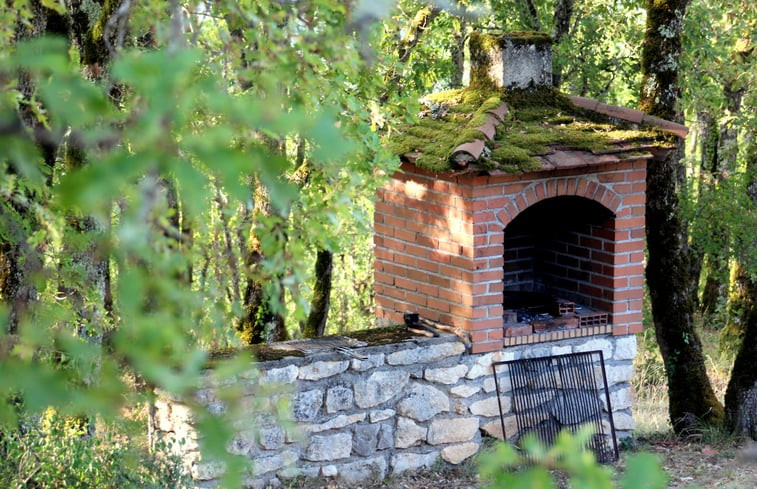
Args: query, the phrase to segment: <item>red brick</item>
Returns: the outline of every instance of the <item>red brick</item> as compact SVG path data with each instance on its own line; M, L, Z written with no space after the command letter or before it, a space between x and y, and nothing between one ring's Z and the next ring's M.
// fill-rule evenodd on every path
M623 205L644 205L646 201L645 194L632 194L626 195L623 199Z
M385 290L386 295L395 299L397 299L404 300L406 296L405 297L406 292L393 287L387 287Z
M628 326L613 326L612 332L613 336L619 336L628 334Z
M418 283L417 287L417 291L430 297L438 297L440 290L438 287L434 286L424 283Z
M504 283L500 281L501 282L497 282L489 283L487 292L490 293L499 293L503 292L504 288ZM486 285L483 286L486 287Z
M414 305L425 306L427 305L428 298L422 295L412 292L406 292L405 297L406 300Z
M504 331L501 327L497 329L489 330L488 333L488 340L502 340Z
M641 333L643 330L643 325L640 323L635 323L630 325L629 326L629 332L630 334L634 334Z
M534 204L539 200L537 197L536 192L533 186L527 188L524 194L528 206L530 206Z
M593 200L594 200L595 196L597 193L600 187L599 186L596 182L592 181L588 181L587 184L586 189L583 196L588 199Z
M422 259L418 259L415 266L420 269L435 273L438 273L441 265L438 263Z
M520 182L518 183L514 183L508 184L503 186L504 195L511 195L522 192L522 190L526 188L530 183Z
M616 172L614 173L609 173L599 174L597 177L598 181L605 183L620 182L625 180L625 174L620 172Z
M474 343L471 347L471 353L475 354L478 353L482 353L491 352L499 350L503 348L503 340L495 340L497 341L482 342Z
M461 293L457 291L448 289L439 289L439 297L444 300L451 302L457 303L461 303L463 301L463 297ZM469 297L471 296L466 296Z
M526 199L523 198L523 195L519 195L515 197L515 206L522 211L525 210L528 205L526 205Z
M412 267L417 267L417 259L411 256L400 254L395 254L394 262L399 264L406 265Z
M533 333L533 329L532 325L528 324L522 324L517 326L505 326L503 332L505 337L509 337L524 336L529 335Z
M476 343L486 341L488 338L488 331L486 330L484 331L474 331L470 332L470 338L472 342Z
M579 179L578 182L575 193L575 195L585 197L586 195L587 190L588 186L588 181L584 179Z
M490 246L481 246L475 249L475 257L482 257L501 256L504 252L504 245L492 245Z
M470 325L472 330L478 331L481 330L486 330L496 328L502 328L503 323L501 316L500 318L484 319L475 321Z
M443 301L437 299L432 297L429 297L426 304L429 308L443 312L450 312L450 303Z
M411 291L417 291L417 283L413 281L400 277L396 277L394 281L395 285L400 288Z
M645 181L646 175L646 170L634 170L636 171L625 172L625 178L627 182L641 181Z
M546 198L546 187L544 182L539 182L535 187L536 197L537 195L537 201L540 201Z
M646 182L646 181L642 182L633 183L632 187L632 191L633 193L642 192L646 192L647 187Z
M394 258L394 253L384 248L378 247L374 249L374 255L377 260L387 261L388 262L392 262Z
M410 226L410 223L404 219L393 215L384 215L384 223L393 227L403 229L401 228L406 228Z
M557 196L556 187L556 181L555 179L551 179L546 182L546 197L549 198Z
M473 305L476 306L488 305L501 304L502 302L502 297L499 293L495 295L481 295L473 297Z
M503 187L500 185L493 185L495 186L478 187L474 189L473 194L473 198L488 197L494 197L503 195Z
M613 314L613 322L620 324L640 322L643 318L643 312L630 312L623 314Z
M439 269L438 273L446 277L454 279L459 279L463 278L463 270L457 268L441 264L443 265L439 265ZM438 285L442 286L441 284Z
M494 212L488 211L481 211L483 212L478 212L473 215L473 224L478 223L482 223L496 220Z
M395 281L395 277L384 272L374 271L374 280L377 282L386 284L390 285L394 285Z
M617 229L629 229L638 227L642 227L645 225L645 221L644 217L635 217L622 219L617 220Z

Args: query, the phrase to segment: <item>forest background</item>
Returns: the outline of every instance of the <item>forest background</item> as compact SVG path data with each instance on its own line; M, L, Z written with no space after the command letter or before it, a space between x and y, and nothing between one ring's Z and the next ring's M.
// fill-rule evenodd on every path
M679 155L660 167L668 173L656 182L663 193L650 192L653 207L672 220L651 227L661 233L650 238L650 261L655 263L655 250L670 251L674 259L654 268L680 280L671 285L650 279L650 326L660 340L676 430L726 419L732 428L757 437L757 397L754 374L737 376L725 412L702 376L692 383L675 375L702 369L674 368L681 348L701 353L682 356L704 364L693 318L722 333L722 348L737 358L734 371L750 371L757 345L757 169L755 57L757 7L749 0L632 0L342 1L12 0L0 6L0 311L0 421L8 430L38 424L40 413L53 406L68 426L92 434L97 420L125 420L124 408L148 401L155 387L179 396L192 391L211 351L288 338L346 332L372 326L372 204L375 190L399 163L383 144L396 124L416 116L419 95L465 84L466 42L471 30L543 30L554 37L555 85L564 91L682 121L692 129ZM208 447L223 448L228 432L221 421L204 413ZM230 376L249 363L244 355L218 363L217 376ZM659 290L676 300L674 305L661 304Z

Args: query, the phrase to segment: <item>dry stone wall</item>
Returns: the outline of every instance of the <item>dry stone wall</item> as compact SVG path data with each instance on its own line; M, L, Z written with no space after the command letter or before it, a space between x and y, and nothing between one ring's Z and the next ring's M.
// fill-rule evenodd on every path
M550 344L526 345L484 354L469 355L457 337L424 338L396 344L357 349L363 360L332 352L256 364L250 372L220 386L209 379L195 398L215 413L228 413L237 431L228 451L249 458L253 464L244 484L252 488L275 487L294 477L335 477L351 483L437 464L440 459L449 464L459 464L479 452L484 436L503 437L491 362L593 350L604 351L614 421L619 437L627 436L635 428L630 409L633 403L630 381L633 373L632 360L636 353L636 337L631 335L569 339ZM225 467L202 460L194 413L180 400L161 397L155 402L150 422L153 439L171 441L184 460L197 488L216 487ZM233 408L223 401L231 391L243 392L240 405ZM505 431L510 438L517 430L513 414L505 417ZM504 393L503 410L510 411L511 399Z

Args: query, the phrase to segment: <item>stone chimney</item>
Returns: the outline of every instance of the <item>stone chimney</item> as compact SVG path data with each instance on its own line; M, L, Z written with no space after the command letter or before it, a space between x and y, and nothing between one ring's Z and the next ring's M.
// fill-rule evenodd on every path
M547 34L535 32L501 33L481 33L475 32L471 35L469 47L471 56L471 86L494 86L507 89L515 88L519 89L552 86L552 65L551 38Z

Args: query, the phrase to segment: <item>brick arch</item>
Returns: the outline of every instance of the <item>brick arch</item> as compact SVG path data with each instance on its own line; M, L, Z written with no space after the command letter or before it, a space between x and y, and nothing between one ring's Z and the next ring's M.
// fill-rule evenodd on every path
M500 212L495 215L504 228L518 215L526 209L537 203L547 199L563 196L573 196L582 197L597 202L616 215L622 203L622 197L609 187L596 181L577 176L578 177L569 177L557 178L535 182L529 185L515 198L509 201Z

